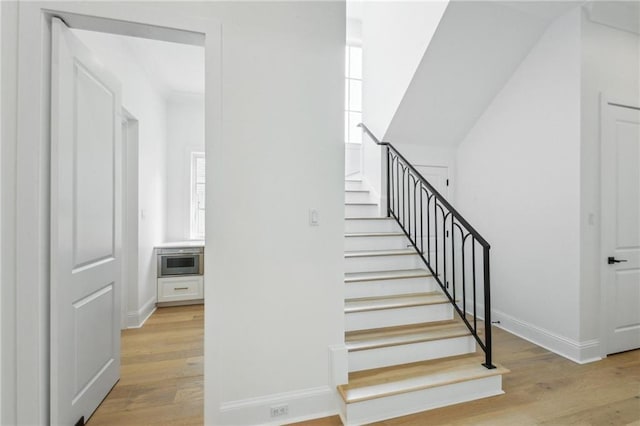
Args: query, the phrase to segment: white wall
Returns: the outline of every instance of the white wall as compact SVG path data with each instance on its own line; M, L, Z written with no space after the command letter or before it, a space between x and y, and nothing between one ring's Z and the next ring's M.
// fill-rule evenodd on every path
M123 107L138 120L138 204L139 211L138 222L138 276L137 283L130 283L137 287L137 291L129 292L127 314L129 326L138 326L155 305L156 291L156 261L154 250L156 244L164 241L165 223L166 139L166 112L165 101L161 93L150 83L150 79L138 63L121 37L88 31L74 31L82 40L120 81L122 85L122 99Z
M635 102L635 106L640 106L640 43L638 34L593 22L589 18L585 11L582 20L582 77L581 81L582 99L581 107L582 121L581 129L582 137L581 168L581 212L580 219L581 241L581 289L580 294L581 310L580 314L581 324L580 336L582 341L597 340L601 332L600 325L604 317L600 315L600 270L604 263L600 250L600 128L601 122L600 109L601 95L613 96ZM605 12L606 3L602 2L599 6L601 12ZM614 6L614 11L620 6L627 6L621 3Z
M492 245L492 301L495 320L501 321L501 326L573 359L581 358L579 325L580 285L580 64L580 10L575 10L559 18L545 33L465 138L458 150L456 191L459 210Z
M288 419L269 419L269 406L281 402L289 403L289 418L338 411L332 400L336 392L329 379L328 346L343 343L343 226L344 150L343 135L345 12L343 2L241 3L205 5L200 15L218 14L223 22L223 116L222 141L207 151L207 188L207 334L215 344L207 356L207 392L218 382L222 412L207 398L208 423L216 424L257 424L273 421L281 424ZM320 226L308 226L308 209L319 209Z
M337 412L335 383L329 363L329 347L344 347L343 304L343 183L344 161L343 127L345 11L343 2L275 2L153 3L89 2L67 3L47 2L43 7L136 22L149 22L162 27L193 28L208 35L206 52L207 82L205 145L208 159L207 230L205 337L205 423L210 424L263 424L271 421L268 407L277 403L289 403L289 417L277 419L277 423ZM7 49L11 64L20 63L20 72L33 86L19 85L20 93L8 101L26 106L33 130L27 131L19 144L45 155L44 141L37 132L43 120L31 112L43 104L40 78L43 55L35 54L45 45L37 3L22 2L20 50ZM47 420L46 358L46 325L39 317L30 325L9 324L11 329L28 328L19 363L4 359L3 372L17 367L20 380L18 412L7 423L45 424ZM35 192L23 192L19 205L34 205L33 213L26 214L18 230L26 235L27 225L34 225L35 243L46 240L45 213L47 177L39 172L40 163L3 157L18 145L14 136L2 158L15 163L20 171L18 186ZM19 281L20 288L47 302L44 254L32 266L37 279ZM27 307L22 296L17 310L47 317L41 302ZM308 223L308 208L320 210L320 225L312 228ZM3 198L15 190L16 181L3 182ZM3 220L3 235L15 227L15 221ZM18 286L3 282L3 297ZM141 123L145 116L131 106L127 106ZM8 118L26 120L26 114L15 114L15 107ZM16 87L14 75L8 87ZM9 382L6 389L17 392Z
M11 424L16 414L16 391L17 339L15 327L16 319L16 245L16 167L15 162L17 145L10 142L16 140L16 125L15 116L11 119L10 111L16 107L10 100L16 99L17 87L15 83L17 69L14 58L17 41L17 7L15 3L0 2L1 17L0 40L1 45L0 102L0 114L2 114L0 134L0 167L2 191L0 201L2 208L0 208L1 238L0 302L2 306L0 310L0 385L0 424Z
M379 139L383 139L394 115L433 35L448 3L447 1L413 2L364 2L363 9L362 41L363 45L363 121ZM363 149L363 175L376 194L383 193L380 171L381 163L380 150L365 135Z
M191 179L191 152L204 152L205 148L204 139L204 95L190 94L175 94L167 99L166 125L167 133L167 178L166 195L167 199L166 208L166 241L181 241L190 239L190 209L191 195L190 191Z

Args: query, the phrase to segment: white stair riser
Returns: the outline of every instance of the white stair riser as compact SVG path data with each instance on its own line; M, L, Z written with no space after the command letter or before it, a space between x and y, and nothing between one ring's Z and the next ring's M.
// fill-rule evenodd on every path
M345 220L345 233L360 232L402 232L395 220L369 220L365 219L363 220Z
M379 208L377 204L369 205L349 204L345 204L345 217L379 217Z
M350 351L348 357L349 372L353 372L395 365L429 360L451 356L466 354L475 352L476 348L476 344L475 339L471 336L459 336L461 337L450 338L431 341L384 347L372 349L356 351Z
M358 272L381 271L409 269L421 268L425 265L417 254L412 255L371 256L357 257L349 257L345 258L345 272Z
M351 282L345 283L346 298L358 298L395 295L437 291L440 288L434 278L430 277L419 277L413 278Z
M361 192L362 191L355 192L351 192L347 191L346 193L345 191L345 202L349 203L353 203L372 202L371 198L370 193L369 191Z
M345 251L370 250L400 249L408 247L409 243L407 239L403 234L399 236L366 236L368 237L361 236L353 237L349 236L345 237Z
M360 180L345 180L345 190L358 190L365 189L362 181Z
M450 405L503 394L501 376L497 375L480 379L456 383L378 398L350 404L342 403L342 419L345 425L361 425Z
M453 318L453 307L448 303L425 305L402 308L386 309L358 312L345 313L345 331L351 331L414 324L436 321L449 320Z

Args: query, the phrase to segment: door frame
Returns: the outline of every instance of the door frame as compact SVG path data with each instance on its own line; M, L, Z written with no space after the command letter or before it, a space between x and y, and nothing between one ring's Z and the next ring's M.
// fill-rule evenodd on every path
M3 229L14 229L15 233L2 247L14 249L15 261L8 272L3 262L3 294L16 295L11 302L11 316L3 318L3 343L12 348L10 360L3 356L2 395L13 395L2 411L3 419L20 424L48 424L50 419L49 389L49 277L50 142L51 18L57 16L74 28L200 45L205 47L205 150L209 156L221 140L222 61L221 24L219 20L198 18L164 12L144 3L124 6L113 3L20 2L11 12L15 12L19 29L14 38L6 43L16 43L8 49L7 57L16 59L16 73L17 89L7 104L16 106L15 111L3 111L3 118L15 123L15 138L3 142L3 165L12 162L15 166L14 174L3 171L3 190L15 191L15 204L12 211L3 215L2 222ZM209 399L218 400L218 392L212 381L208 381ZM206 285L207 298L214 297L214 286ZM9 303L3 296L3 316ZM6 148L4 143L16 145ZM11 370L11 378L4 375ZM211 375L211 368L204 374Z
M608 347L609 319L610 318L607 279L607 270L604 266L604 259L611 254L607 252L604 241L606 237L605 232L603 212L605 208L603 193L603 182L605 178L605 173L602 160L605 154L605 124L612 118L607 109L611 105L640 110L640 100L627 96L602 92L600 98L600 131L599 138L600 150L599 154L600 172L599 180L600 186L599 196L600 200L600 218L599 225L600 229L599 254L599 260L598 267L600 279L600 354L602 358L606 358L608 354Z
M138 153L139 122L123 105L122 110L122 173L123 189L122 228L123 232L122 247L121 310L121 329L129 329L129 294L134 283L137 284L138 280L137 270L138 266L138 203L137 199L138 191ZM132 156L132 151L136 153ZM132 188L136 189L132 193Z

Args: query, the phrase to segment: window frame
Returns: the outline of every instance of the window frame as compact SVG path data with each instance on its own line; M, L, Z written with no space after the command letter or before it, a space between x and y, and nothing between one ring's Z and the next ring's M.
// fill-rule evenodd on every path
M205 231L206 221L202 227L202 233L198 232L199 226L199 211L205 211L205 206L200 207L198 204L198 185L202 185L204 190L206 190L206 166L205 153L198 151L192 151L190 157L190 235L190 239L195 240L201 240L205 238ZM197 178L198 174L198 160L204 160L205 178L204 182L198 182Z
M345 144L362 144L362 132L359 132L359 136L356 141L353 141L351 132L352 130L350 120L350 113L354 113L362 115L362 87L363 83L362 66L362 60L361 58L360 77L353 77L350 61L351 57L351 49L359 49L361 57L362 59L363 50L361 45L355 44L347 44L345 47L345 110L344 108L345 116ZM360 110L351 109L351 94L350 90L352 81L360 82L361 91L360 96Z

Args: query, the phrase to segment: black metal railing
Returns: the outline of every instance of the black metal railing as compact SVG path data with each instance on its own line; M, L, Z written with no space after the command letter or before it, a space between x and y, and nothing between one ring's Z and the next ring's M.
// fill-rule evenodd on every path
M492 362L491 308L490 301L490 245L456 210L435 187L422 176L391 143L379 141L363 123L359 125L375 144L386 148L386 186L387 216L396 220L460 317L470 331L485 354L485 367L490 369L495 368ZM479 320L479 311L485 316ZM482 307L477 301L482 300Z

